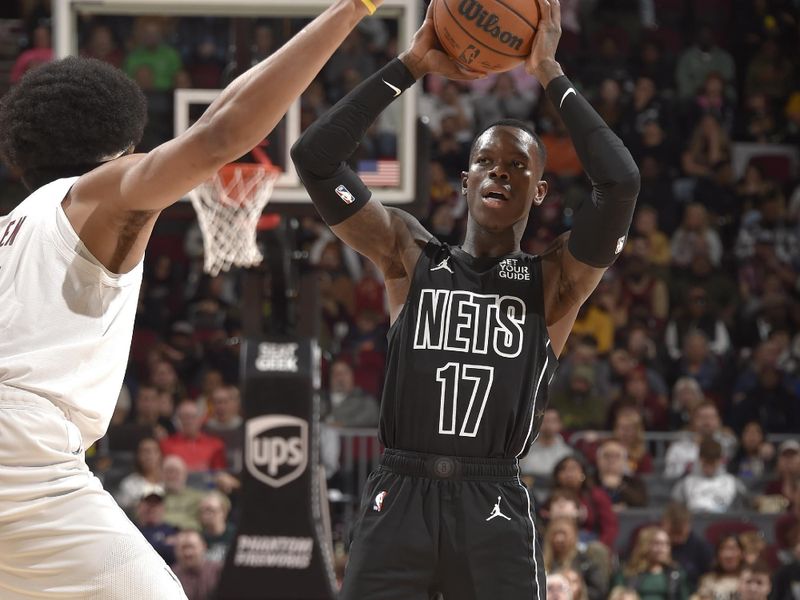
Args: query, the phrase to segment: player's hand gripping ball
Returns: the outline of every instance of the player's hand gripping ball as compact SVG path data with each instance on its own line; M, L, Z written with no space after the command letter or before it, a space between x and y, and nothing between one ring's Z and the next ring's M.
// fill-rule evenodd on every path
M432 0L435 30L442 46L451 57L470 69L486 73L508 71L524 61L529 56L540 18L539 3L535 0Z

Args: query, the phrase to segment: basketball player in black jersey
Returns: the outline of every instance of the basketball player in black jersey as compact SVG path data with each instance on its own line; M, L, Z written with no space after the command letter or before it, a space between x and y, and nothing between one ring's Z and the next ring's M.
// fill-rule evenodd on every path
M449 61L436 44L430 13L407 51L360 85L309 128L293 148L293 159L316 207L337 236L378 265L385 277L391 316L386 384L381 407L380 436L387 449L380 466L370 477L354 532L342 594L345 600L424 600L441 593L445 600L514 600L546 597L544 570L527 491L520 482L517 464L535 438L546 403L548 384L577 312L624 245L639 188L638 169L626 149L564 75L554 56L560 35L560 7L556 0L538 0L543 15L526 68L542 83L549 98L559 110L593 186L593 193L576 212L573 229L541 257L521 253L519 244L532 206L542 204L548 187L541 179L545 163L544 149L534 132L522 122L502 121L482 132L472 144L468 169L460 175L469 213L466 236L459 248L441 244L408 213L379 204L346 163L373 120L399 94L427 72L441 72Z

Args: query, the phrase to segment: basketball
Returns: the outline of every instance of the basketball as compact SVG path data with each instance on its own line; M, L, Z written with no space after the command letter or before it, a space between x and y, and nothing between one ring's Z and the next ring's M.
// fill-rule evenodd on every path
M473 70L487 73L507 71L515 67L528 57L541 15L538 3L531 0L432 0L434 4L433 16L436 33L441 44L446 52L457 61Z

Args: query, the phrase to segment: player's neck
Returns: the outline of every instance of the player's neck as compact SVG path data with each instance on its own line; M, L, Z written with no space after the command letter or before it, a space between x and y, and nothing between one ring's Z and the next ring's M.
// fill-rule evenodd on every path
M460 249L475 257L497 257L520 252L521 230L518 234L515 227L502 231L491 231L481 226L472 219L468 219L466 235Z

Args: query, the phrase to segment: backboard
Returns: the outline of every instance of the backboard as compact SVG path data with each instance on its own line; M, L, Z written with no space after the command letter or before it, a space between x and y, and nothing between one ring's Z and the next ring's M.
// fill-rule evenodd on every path
M149 17L164 19L169 23L175 46L186 55L186 40L209 31L222 32L218 45L226 45L224 61L232 61L240 56L243 45L247 54L254 26L266 26L276 33L278 48L303 25L330 5L327 0L60 0L53 3L54 31L54 47L58 57L77 54L86 42L88 30L93 24L111 22L118 30L133 31L137 20ZM393 204L408 204L414 201L417 174L416 129L416 90L414 85L380 119L379 141L355 160L357 169L380 201ZM291 147L309 121L308 113L304 116L299 99L267 139L264 148L282 172L275 186L271 203L308 204L309 199L294 170L288 153ZM376 15L363 21L360 35L367 39L377 28L390 33L382 42L402 48L407 46L421 19L418 3L414 0L386 0ZM219 94L227 81L222 81L220 87L180 87L172 91L171 135L178 135L187 129ZM331 104L339 98L329 92L327 100Z

